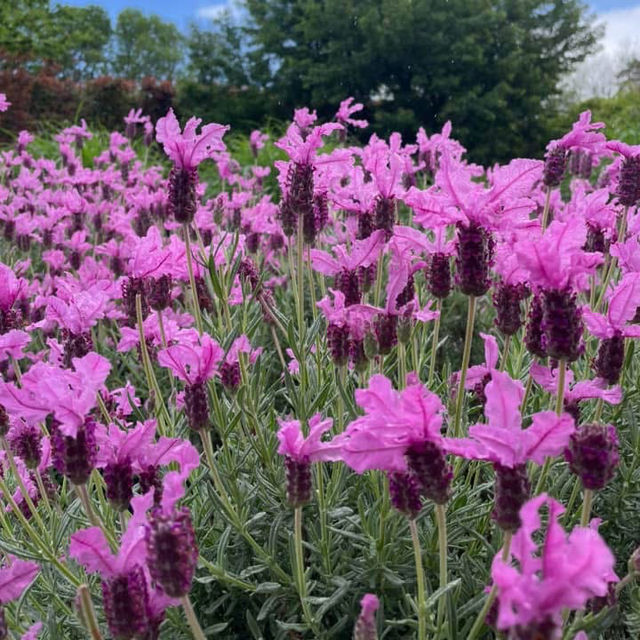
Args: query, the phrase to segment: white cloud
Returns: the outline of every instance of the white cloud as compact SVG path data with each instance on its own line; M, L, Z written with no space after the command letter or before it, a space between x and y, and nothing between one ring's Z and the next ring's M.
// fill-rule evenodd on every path
M634 58L640 58L640 3L625 9L617 9L601 13L598 17L597 24L605 26L605 33L600 42L600 50L587 58L565 82L566 89L578 99L585 99L595 96L601 96L606 97L615 94L618 86L617 74Z
M231 8L231 2L221 2L223 3L209 5L199 8L196 12L196 16L201 19L214 19L218 17L222 13L226 10Z

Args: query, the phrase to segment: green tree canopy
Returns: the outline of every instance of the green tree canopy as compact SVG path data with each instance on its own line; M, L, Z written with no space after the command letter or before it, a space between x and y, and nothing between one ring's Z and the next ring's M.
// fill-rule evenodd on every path
M118 16L114 32L112 67L115 74L131 79L140 80L144 77L151 76L161 79L172 79L183 59L183 37L175 25L164 21L154 15L146 16L141 11L133 9L125 9Z
M394 127L410 135L420 124L432 130L451 118L457 134L480 161L502 160L516 155L538 153L548 133L547 116L549 101L557 92L558 80L593 49L597 37L588 22L585 4L575 0L328 0L244 0L248 16L246 49L253 58L264 60L262 83L279 95L286 108L310 104L326 116L333 112L340 99L352 94L367 105L376 127L383 133Z

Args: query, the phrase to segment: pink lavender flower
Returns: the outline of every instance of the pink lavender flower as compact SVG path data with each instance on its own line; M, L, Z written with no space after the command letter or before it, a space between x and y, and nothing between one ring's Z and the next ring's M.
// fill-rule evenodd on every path
M555 639L560 638L563 621L563 610L582 610L591 597L607 595L609 583L617 580L614 570L615 558L594 527L576 527L568 536L557 521L565 508L544 493L524 504L520 513L522 526L513 537L509 559L504 562L501 551L495 556L492 566L492 577L497 588L498 609L497 628L501 631L508 631L518 637L546 629L544 637ZM532 536L542 528L539 512L543 505L548 505L549 518L543 543L538 545Z
M363 110L363 104L361 103L352 104L354 100L354 97L349 97L341 102L338 110L335 116L336 120L346 128L347 124L357 128L366 128L368 125L368 121L363 119L354 119L351 117L353 114Z
M266 140L270 137L266 134L264 134L258 130L253 130L250 135L249 140L250 147L254 158L257 158L260 149L264 148Z
M297 420L279 420L280 428L277 435L280 443L278 453L284 456L287 484L286 488L288 501L291 506L297 507L307 503L311 497L311 477L310 466L312 462L339 459L339 451L332 442L322 442L322 436L331 429L333 423L332 419L323 419L319 413L309 419L309 435L305 438L302 432L301 423Z
M156 139L163 147L165 152L173 162L176 168L188 171L195 169L203 160L210 158L217 152L225 151L226 147L222 141L223 136L229 127L214 123L203 126L199 134L197 130L201 123L201 119L193 117L189 119L182 132L174 112L171 108L166 116L159 119L156 125Z
M546 458L561 455L575 429L572 417L566 414L558 417L552 410L534 414L531 426L522 430L520 406L524 393L523 385L503 372L493 371L485 390L486 396L485 413L488 424L477 424L469 427L469 438L447 440L445 446L448 451L466 458L492 461L496 472L496 484L494 517L501 528L510 531L516 531L521 524L519 514L521 505L528 499L530 488L525 465L530 460L541 465Z
M8 110L12 103L7 100L7 97L4 93L0 93L0 112L4 112Z
M198 343L186 344L176 344L158 352L158 363L168 368L180 379L186 383L185 394L185 409L191 429L198 430L205 428L209 422L209 405L206 381L214 377L218 370L218 365L224 355L224 350L207 334L203 334Z
M378 637L375 617L379 606L379 599L373 594L365 594L361 600L361 611L355 626L353 636L354 640L377 640Z
M586 307L583 310L583 317L590 332L601 340L597 357L593 364L597 375L609 384L614 384L619 380L624 358L624 339L628 337L635 338L640 337L640 326L633 324L627 324L633 320L640 305L640 273L627 273L619 283L608 292L608 308L605 316L595 312Z

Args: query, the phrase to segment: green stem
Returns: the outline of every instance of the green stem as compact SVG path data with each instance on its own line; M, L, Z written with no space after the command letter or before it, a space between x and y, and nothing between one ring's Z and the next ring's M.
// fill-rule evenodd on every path
M406 382L406 353L405 344L401 342L398 342L397 347L398 373L398 381L397 386L399 390L404 389Z
M427 613L425 592L424 579L424 573L422 559L422 554L415 519L410 519L409 524L413 547L416 572L417 586L417 602L418 624L418 640L426 640L426 631Z
M297 311L298 327L301 347L304 343L305 326L304 311L304 246L303 223L303 216L299 214L298 219L296 257L297 261L296 268L297 301ZM301 351L301 357L304 355Z
M302 539L302 506L297 506L294 512L294 539L296 566L296 580L300 599L304 616L310 627L315 628L316 626L311 613L307 599L307 589L304 565L304 561Z
M542 216L542 220L541 227L543 232L547 228L550 209L550 202L552 190L551 187L547 187L546 192L544 207Z
M431 387L431 386L435 372L437 356L437 351L439 339L440 321L442 310L442 298L437 298L436 309L439 313L434 322L430 360L429 374L428 378L427 387Z
M503 350L502 357L499 369L500 372L505 370L509 354L511 342L511 336L507 335L505 339Z
M319 463L315 465L317 491L316 489L318 509L318 515L320 523L321 543L321 549L323 560L325 570L327 574L331 574L331 563L329 539L328 534L327 519L326 504L324 486L324 469L322 464Z
M41 552L48 560L52 564L68 579L70 583L76 587L80 585L80 581L76 577L66 566L59 561L50 543L42 540L39 535L30 524L14 500L9 489L0 475L0 491L10 505L13 512L20 522L28 535Z
M6 454L6 457L19 489L27 506L41 530L46 533L47 530L41 517L35 506L23 481L22 477L18 471L12 452L5 438L0 438L0 442Z
M436 504L435 511L438 529L439 563L440 580L439 585L442 590L448 585L447 557L448 555L447 540L447 528L445 506L440 504ZM441 595L438 606L437 619L438 634L444 620L445 602L445 597Z
M558 363L558 378L556 398L555 411L558 416L562 415L564 406L564 399L566 375L566 359L560 359Z
M467 371L469 365L475 317L476 305L476 296L469 296L468 303L468 311L462 362L460 373L453 426L453 434L456 438L461 436L460 427L462 408L464 401L465 386Z
M118 545L114 537L104 524L99 516L95 512L92 506L85 483L80 485L75 485L75 488L89 522L94 526L100 528L106 538L113 549L117 549Z
M195 320L199 334L202 335L203 331L203 326L201 313L197 293L193 268L191 248L190 237L190 225L185 223L183 226L183 232L188 274Z
M596 407L595 413L593 421L596 423L600 422L600 421L602 414L604 402L602 398L599 398L597 402Z
M188 595L188 594L180 598L181 603L194 638L197 640L206 640L206 637L200 625Z
M102 640L103 638L99 628L96 615L91 598L91 594L89 588L86 584L81 584L78 588L77 593L80 611L80 617L81 621L89 633L92 640Z
M482 608L478 614L472 627L467 637L467 640L475 640L475 639L485 625L485 619L497 595L497 586L494 584ZM503 563L508 560L511 545L512 533L505 531L503 544L502 557Z
M34 471L34 473L40 496L44 504L49 515L52 515L52 510L48 495L41 476L40 471L36 468Z
M589 489L585 489L584 492L583 501L580 524L583 527L587 527L589 523L591 512L593 497L593 491Z

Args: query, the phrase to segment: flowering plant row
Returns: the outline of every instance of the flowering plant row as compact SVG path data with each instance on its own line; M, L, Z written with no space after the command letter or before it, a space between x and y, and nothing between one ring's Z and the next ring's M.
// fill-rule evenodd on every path
M430 137L421 129L414 144L373 136L365 147L349 146L348 129L369 124L353 117L362 107L347 98L331 123L318 124L315 112L301 108L276 146L287 159L261 165L268 136L256 130L248 142L254 162L242 167L226 148L227 127L191 118L182 129L172 110L154 126L140 111L127 115L125 134L111 133L107 148L88 161L81 148L94 135L84 123L61 131L55 159L31 153L34 137L24 130L0 162L0 369L0 638L304 638L481 638L496 633L511 639L597 638L640 571L635 539L623 539L627 556L616 559L606 537L623 524L597 519L608 502L600 499L623 465L629 486L636 483L632 430L626 411L637 392L633 340L640 336L640 148L608 139L586 111L565 136L549 144L544 161L521 159L487 169L468 162L449 125ZM466 329L457 351L450 317L461 299L467 304ZM470 364L477 327L484 346L484 364ZM152 164L154 137L171 165ZM206 162L216 168L209 185L200 176ZM271 193L265 180L275 171L280 193ZM11 107L0 95L0 111Z

